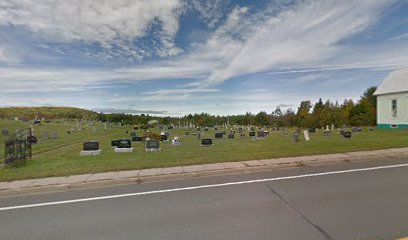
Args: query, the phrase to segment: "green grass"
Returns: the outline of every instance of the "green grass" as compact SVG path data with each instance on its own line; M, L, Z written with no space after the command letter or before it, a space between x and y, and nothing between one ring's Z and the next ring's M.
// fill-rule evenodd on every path
M253 141L249 138L223 139L214 139L214 130L204 132L205 137L213 138L214 147L200 147L197 137L184 135L186 131L194 132L194 130L177 129L169 130L171 138L177 135L181 140L182 144L178 146L173 146L169 143L161 143L161 152L145 152L142 144L134 144L135 151L131 153L115 153L110 146L110 141L117 138L130 137L124 132L133 130L130 126L124 127L110 127L105 130L102 124L96 124L98 130L95 134L92 130L94 126L82 126L87 129L83 132L67 133L71 128L77 128L77 122L65 122L63 123L44 123L40 126L34 126L34 134L39 137L40 143L33 146L33 158L28 160L26 166L15 168L0 168L0 181L7 181L11 180L88 173L161 167L180 166L209 163L272 158L321 154L403 147L408 147L408 132L401 130L383 130L377 129L373 132L368 132L366 128L362 133L353 135L353 139L344 139L338 134L327 137L324 136L322 131L311 135L311 142L302 141L298 143L292 143L291 136L282 136L280 132L272 132L266 140L260 141ZM98 156L79 157L79 153L82 148L82 143L88 140L100 141L100 145L103 152ZM6 128L12 131L30 126L29 124L15 121L0 121L0 129ZM60 139L41 139L44 131L60 133ZM0 149L0 162L4 162L4 148L3 145ZM0 142L5 141L0 135ZM142 131L138 131L138 135L142 135ZM159 132L159 129L153 130Z

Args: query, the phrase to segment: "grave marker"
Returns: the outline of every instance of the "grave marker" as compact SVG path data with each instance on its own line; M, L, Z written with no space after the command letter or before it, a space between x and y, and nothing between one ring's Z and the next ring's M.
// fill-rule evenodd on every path
M293 135L293 141L294 143L299 142L299 133L298 132L294 132Z
M352 133L349 131L343 133L343 137L346 138L351 139L352 137Z
M213 144L212 139L202 139L201 142L201 146L213 146Z
M223 138L223 133L219 132L216 132L215 134L215 138Z
M89 156L100 155L102 151L101 150L99 147L99 142L95 141L88 141L83 143L83 149L80 153L80 156Z
M142 137L137 136L133 136L135 137L132 137L132 142L142 142L143 141Z
M309 133L306 129L304 132L304 137L306 141L310 141Z
M150 139L152 140L147 140L145 144L145 151L149 151L151 152L155 151L159 151L161 150L159 141L157 140L156 140Z

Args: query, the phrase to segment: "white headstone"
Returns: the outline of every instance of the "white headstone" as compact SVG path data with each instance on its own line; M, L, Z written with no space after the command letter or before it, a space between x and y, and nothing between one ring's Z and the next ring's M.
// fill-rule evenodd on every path
M305 130L304 133L304 137L306 141L310 141L310 138L307 130Z

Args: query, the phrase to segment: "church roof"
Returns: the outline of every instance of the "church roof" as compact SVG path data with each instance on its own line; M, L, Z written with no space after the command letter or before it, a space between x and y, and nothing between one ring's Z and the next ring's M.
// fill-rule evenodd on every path
M377 89L374 95L382 95L387 94L404 92L408 92L408 69L400 69L402 70L397 70L390 73L384 80Z

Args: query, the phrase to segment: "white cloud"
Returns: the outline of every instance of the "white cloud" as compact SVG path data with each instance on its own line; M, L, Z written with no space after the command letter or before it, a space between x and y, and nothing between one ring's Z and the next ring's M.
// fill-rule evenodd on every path
M321 0L319 1L308 1L299 4L295 7L265 21L254 25L249 31L252 36L244 40L241 47L237 47L237 51L228 59L228 65L213 72L209 82L216 83L239 75L264 71L271 69L309 67L323 63L337 55L341 50L339 42L363 30L378 19L381 13L392 1L377 0L347 1L337 1Z
M12 25L25 28L33 32L36 37L47 41L64 42L73 42L98 43L105 48L110 49L117 47L126 49L132 46L132 41L141 37L145 36L154 24L159 24L161 28L157 33L160 42L156 49L156 54L162 56L171 56L180 53L180 49L177 48L174 43L174 38L179 28L179 17L181 13L181 4L179 0L119 0L115 1L105 0L89 0L85 1L77 0L36 0L35 3L30 0L4 0L0 2L0 25Z

